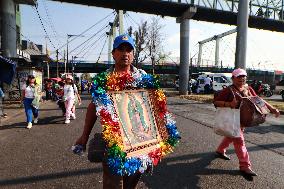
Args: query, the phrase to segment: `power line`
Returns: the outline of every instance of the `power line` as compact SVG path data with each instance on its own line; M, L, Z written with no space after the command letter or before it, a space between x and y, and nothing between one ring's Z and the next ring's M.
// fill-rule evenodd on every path
M83 54L83 56L84 58L89 51L90 53L91 48L99 41L100 41L101 38L99 38L93 43L92 44L89 49L88 51ZM106 36L106 34L105 34L100 37Z
M97 62L98 63L103 50L104 50L105 45L108 38L107 36L106 38L102 48L98 57Z
M50 19L49 11L45 2L46 1L42 1L43 3L44 8L46 13L47 18L49 22L49 25L51 29L53 32L54 37L55 39L56 37L57 41L59 47L59 41L61 43L59 39L58 41L57 35L58 37L58 34L55 29L54 25L51 18Z
M43 24L42 19L39 13L38 8L36 5L36 9L35 9L39 18L41 25L45 33L47 38L53 47L55 50L56 48L54 44L53 44L48 34L44 25ZM60 52L59 54L62 56L62 55Z
M125 21L127 28L127 29L131 27L130 26L126 18L126 15L124 15L124 19L126 22Z
M105 21L105 19L112 15L116 15L114 13L116 12L114 11L108 15L97 22L90 27L85 30L76 36L73 37L69 42L69 43L73 41L80 36L81 36L85 33L91 29L95 26L99 24L100 22ZM57 49L61 49L67 45L67 43L64 44Z
M84 44L94 37L99 33L103 31L105 28L109 27L109 25L105 25L107 26L102 27L99 31L94 34L88 39L86 40L82 43L73 49L74 50L69 51L69 53L71 53L81 46L82 45Z
M81 52L78 52L76 56L77 56L87 49L91 47L92 47L92 43L91 45L88 44L92 41L90 40L95 36L91 36L87 42L85 44L80 51ZM110 19L109 18L107 22L109 23L109 22L111 18ZM102 34L101 36L98 38L101 38Z
M94 45L97 41L105 35L107 34L103 33L100 37L99 35L99 38L89 46L87 48L85 45L84 49L83 47L81 51L76 54L76 56L77 56L82 53L84 53L82 52L88 49L89 49L87 52L91 51L90 50ZM86 54L85 52L83 56Z
M126 14L137 26L141 26L127 13Z

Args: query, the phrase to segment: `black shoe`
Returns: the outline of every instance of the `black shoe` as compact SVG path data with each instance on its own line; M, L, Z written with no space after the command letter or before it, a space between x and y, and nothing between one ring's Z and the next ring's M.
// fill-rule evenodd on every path
M216 156L219 158L226 160L230 160L230 157L224 153L216 152Z
M241 174L248 176L258 176L257 173L256 173L250 169L243 169L245 170L240 170Z

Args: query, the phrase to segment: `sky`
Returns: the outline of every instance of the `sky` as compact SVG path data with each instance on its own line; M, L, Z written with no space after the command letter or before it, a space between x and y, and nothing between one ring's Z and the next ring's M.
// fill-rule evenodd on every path
M78 37L74 36L69 38L69 60L71 56L77 56L77 59L95 61L107 61L108 47L108 41L105 32L109 31L108 23L113 21L114 17L113 10L95 7L91 7L80 5L43 0L38 0L38 8L21 4L22 39L32 41L37 44L47 45L52 57L55 56L55 49L59 48L61 56L63 56L67 41L67 34L72 35L77 35L89 29L86 33ZM253 29L249 28L248 33L247 56L247 67L257 69L276 70L280 70L284 71L284 34L282 33ZM211 37L235 28L237 26L233 26L190 20L190 55L193 59L197 58L198 48L198 42ZM179 37L180 25L176 23L175 18L167 17L162 18L158 16L161 24L163 27L161 32L164 39L162 44L164 53L169 55L168 62L177 62L179 55L179 46L180 39ZM220 48L220 56L223 66L234 66L236 39L236 34L232 34L221 39ZM125 31L131 25L135 30L142 21L150 20L154 15L149 15L140 13L128 12L124 17L124 27ZM213 41L204 45L203 49L202 58L211 64L214 60L215 52L215 42ZM50 37L46 38L46 33ZM93 36L92 40L87 40Z

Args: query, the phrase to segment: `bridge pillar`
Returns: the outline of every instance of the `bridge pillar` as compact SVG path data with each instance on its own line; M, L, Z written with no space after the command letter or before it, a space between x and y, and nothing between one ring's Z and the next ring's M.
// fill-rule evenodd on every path
M202 55L203 43L199 43L199 47L198 56L197 67L200 67L202 59Z
M218 67L219 65L219 60L220 62L219 57L219 49L220 39L218 36L216 39L215 54L215 67Z
M0 0L0 35L1 39L0 44L0 52L2 52L2 56L3 55L7 57L17 57L17 52L16 37L17 39L16 30L16 21L15 8L15 4L13 0Z
M188 94L188 90L189 72L189 24L189 19L183 19L181 20L180 29L180 57L179 76L179 93L182 95L186 95Z
M191 7L186 11L185 11L181 17L176 19L179 24L180 22L180 56L179 75L179 93L182 95L187 95L188 93L189 70L190 65L189 56L189 35L190 23L189 21L192 16L196 13L196 7Z
M249 6L249 0L241 0L243 1L239 1L238 9L237 24L237 32L236 45L235 64L235 68L241 68L245 69L246 67L246 62L247 42L247 38L248 22L249 14L248 16Z

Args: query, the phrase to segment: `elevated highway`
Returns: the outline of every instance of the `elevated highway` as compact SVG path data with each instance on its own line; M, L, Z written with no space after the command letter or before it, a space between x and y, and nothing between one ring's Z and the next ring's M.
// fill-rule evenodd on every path
M232 25L237 25L237 18L238 0L212 0L202 1L192 0L182 1L179 4L177 0L168 1L156 0L86 0L52 0L54 1L100 7L113 9L117 9L129 11L138 12L157 15L166 16L178 18L184 16L191 7L196 7L197 11L196 12L191 19L195 20L211 22ZM249 19L248 26L251 28L261 29L280 32L284 32L283 9L283 0L277 1L270 1L270 2L262 0L251 0L249 6Z
M114 64L98 63L77 63L75 64L74 65L74 73L99 73L106 70L107 69ZM232 72L233 68L231 67L225 67L203 66L193 66L191 67L190 68L190 72L193 73L201 72L228 73ZM178 75L179 73L179 65L174 64L171 64L167 65L156 65L155 68L155 73L158 74L173 74ZM268 76L273 75L274 71L253 70L248 70L249 73L253 75L261 75L265 76L266 75ZM49 64L50 72L50 74L56 76L57 64L53 62ZM152 73L152 65L148 65L144 64L140 66L140 67L148 73ZM64 73L64 68L65 70L64 64L59 64L58 67L59 73ZM71 72L72 70L72 64L67 64L66 68ZM47 70L47 66L43 66L45 73Z

